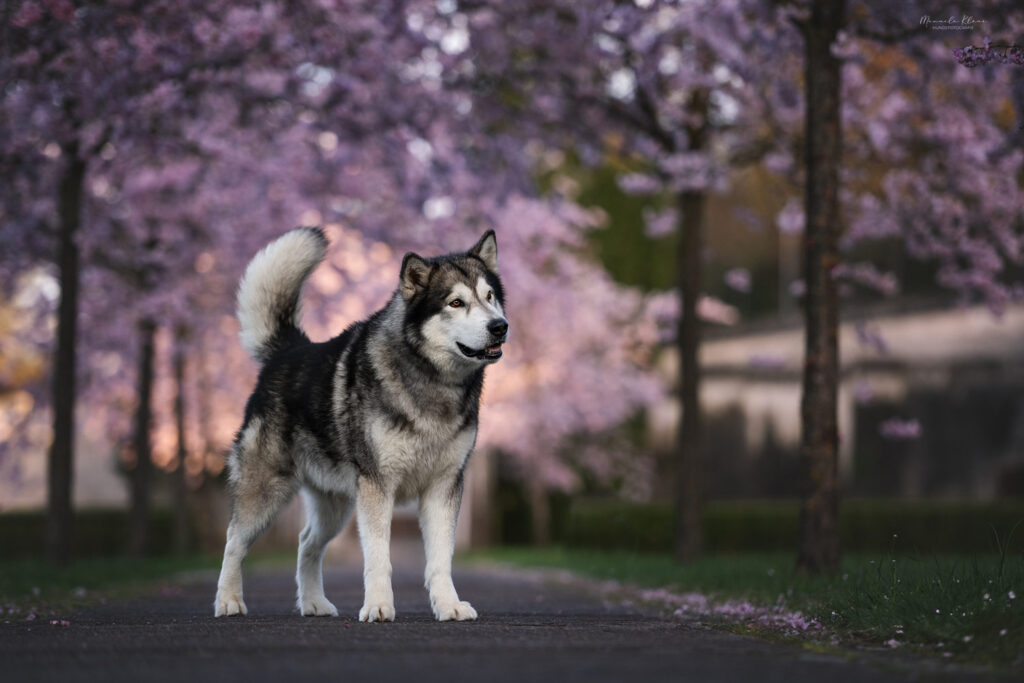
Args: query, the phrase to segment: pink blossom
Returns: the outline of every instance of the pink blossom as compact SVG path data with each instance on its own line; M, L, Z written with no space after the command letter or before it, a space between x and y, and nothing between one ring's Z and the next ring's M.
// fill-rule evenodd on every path
M73 19L75 11L74 6L70 0L42 0L50 14L60 22L67 23Z
M703 594L697 593L676 594L666 589L644 590L640 595L644 601L659 602L675 608L673 613L678 617L700 616L719 618L735 622L745 622L789 633L800 633L822 629L820 622L797 611L788 610L781 605L763 606L744 601L715 601Z
M654 177L646 174L636 173L628 173L619 177L618 182L621 189L628 194L655 194L663 190L662 183Z
M678 212L673 208L664 209L659 211L648 207L644 209L643 214L645 225L645 231L648 236L654 238L662 237L675 231L678 223Z
M881 424L879 431L883 438L896 441L903 440L915 440L921 437L921 424L915 419L890 418Z
M724 273L724 281L729 287L739 292L745 293L749 293L752 285L750 271L745 268L732 268Z
M776 222L780 231L786 234L798 234L804 230L804 209L799 199L791 198L787 202L776 218Z
M898 282L894 274L880 272L873 264L861 262L852 264L842 263L832 269L832 277L837 280L852 282L875 290L884 296L890 296L898 292L899 287Z
M880 354L886 354L888 351L888 346L877 327L872 326L865 322L857 322L854 327L859 343L864 346L873 349Z
M770 370L777 370L785 368L787 363L785 357L777 354L757 353L750 356L748 360L748 364L751 368Z
M11 23L15 26L23 28L29 27L39 21L43 16L42 10L37 3L31 0L22 3L11 19Z

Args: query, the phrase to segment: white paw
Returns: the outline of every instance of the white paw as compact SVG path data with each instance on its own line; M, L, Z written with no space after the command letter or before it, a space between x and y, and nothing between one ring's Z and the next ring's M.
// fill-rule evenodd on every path
M372 604L366 603L361 609L359 613L359 620L362 622L373 622L378 621L382 622L389 621L394 621L395 615L395 609L392 604L380 603Z
M218 591L214 604L215 610L215 617L241 615L247 615L247 609L240 593L230 593Z
M469 602L463 601L456 601L445 604L436 604L432 605L435 617L439 621L446 621L453 620L460 621L477 619L478 615L476 611Z
M298 606L302 616L330 616L334 617L338 616L338 610L332 603L323 596L311 596L309 597L300 597L298 601Z

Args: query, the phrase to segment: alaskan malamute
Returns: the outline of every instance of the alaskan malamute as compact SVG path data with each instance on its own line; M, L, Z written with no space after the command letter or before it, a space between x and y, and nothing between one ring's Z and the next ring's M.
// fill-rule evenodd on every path
M426 259L408 252L402 262L398 288L384 308L329 341L313 344L300 327L300 295L303 284L325 255L328 240L318 228L295 229L265 247L249 264L239 287L237 309L242 347L263 366L228 461L234 503L214 605L216 616L244 614L241 566L248 549L297 490L302 490L308 520L299 537L297 607L303 616L337 616L337 610L323 593L322 562L325 548L355 510L364 563L364 603L359 613L360 621L392 621L395 616L389 549L392 513L395 502L417 497L426 558L425 583L435 617L440 621L476 619L477 611L457 594L450 576L455 529L463 486L463 473L475 441L484 368L500 359L508 332L494 231L489 231L468 251Z

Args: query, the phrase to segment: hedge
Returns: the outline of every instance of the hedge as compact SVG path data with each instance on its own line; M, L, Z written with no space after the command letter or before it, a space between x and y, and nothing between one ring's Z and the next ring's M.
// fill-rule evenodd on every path
M123 554L127 551L129 534L129 513L122 509L88 509L76 511L73 518L71 554L75 557L93 557ZM25 511L0 514L0 559L4 560L43 557L45 550L46 526L46 511ZM149 535L150 554L164 554L170 552L173 542L174 519L171 510L156 510L151 513Z
M841 543L845 551L883 553L980 553L997 552L1001 544L1008 552L1024 552L1024 500L1004 500L989 502L965 501L857 500L843 501L840 514ZM672 546L672 512L669 504L640 504L611 499L579 499L573 501L559 541L568 547L629 550L641 552L669 552ZM703 524L706 551L722 553L757 551L796 551L799 504L796 500L712 502L706 506Z

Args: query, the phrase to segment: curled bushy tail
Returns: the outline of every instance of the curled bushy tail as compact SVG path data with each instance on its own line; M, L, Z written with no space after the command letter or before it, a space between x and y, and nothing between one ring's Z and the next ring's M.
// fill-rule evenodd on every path
M328 241L320 228L300 228L291 231L264 247L250 262L240 283L237 298L237 316L241 326L240 339L242 347L258 362L264 363L275 353L294 344L309 340L301 329L301 313L300 296L303 284L324 257Z

